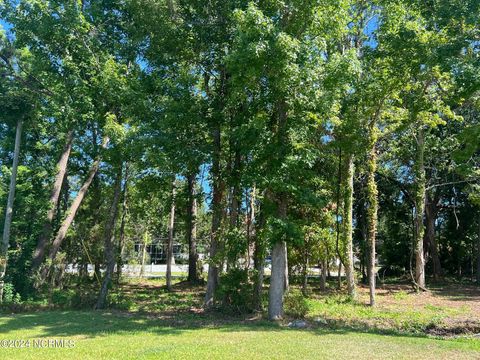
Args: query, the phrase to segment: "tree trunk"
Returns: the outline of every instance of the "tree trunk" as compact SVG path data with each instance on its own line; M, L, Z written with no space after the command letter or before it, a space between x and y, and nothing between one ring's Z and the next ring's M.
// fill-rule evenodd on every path
M284 292L287 292L289 289L289 272L288 261L288 257L287 248L286 248L284 253L285 259L285 268L284 277L285 287Z
M144 274L144 270L146 259L146 255L147 237L147 233L145 233L144 236L144 241L142 249L142 252L141 265L139 277L143 278Z
M168 233L167 256L166 279L166 285L168 290L171 291L172 287L172 277L171 270L173 259L173 249L174 233L175 211L176 183L175 185L176 178L175 180L175 176L172 185L172 194L170 216L169 220Z
M0 304L3 301L4 279L6 272L8 256L8 251L10 240L10 234L13 212L13 206L15 194L20 149L22 129L23 125L23 118L17 121L13 161L7 202L5 218L2 241L0 245Z
M425 289L425 266L423 242L424 232L424 226L423 221L425 206L425 190L426 186L424 160L425 143L424 140L424 128L420 125L417 131L417 144L415 170L415 258L416 262L415 265L415 278L416 288Z
M117 282L119 282L122 276L123 256L125 239L125 235L126 217L128 209L128 190L129 170L129 166L127 161L125 167L124 186L123 191L122 214L119 235L119 241L117 259Z
M283 318L283 299L288 283L287 248L285 240L277 240L272 249L272 256L271 273L269 293L269 320L277 320ZM285 220L287 216L286 200L284 196L279 199L278 210L278 217L283 220Z
M94 264L94 279L95 281L95 278L100 285L101 271L101 265L98 259L95 259Z
M286 242L282 240L274 244L272 251L272 264L269 294L269 316L270 320L277 320L283 318L283 300L285 289L285 271L286 265L285 260L286 246Z
M435 224L438 212L437 203L436 205L437 199L432 199L430 196L426 195L425 217L426 223L426 230L424 238L425 239L424 244L428 244L428 248L432 259L433 267L433 277L436 282L442 275L442 271L438 248L435 233Z
M246 227L247 241L248 245L247 250L247 254L246 269L250 268L252 254L253 246L252 240L254 236L254 232L255 212L255 205L256 189L255 184L251 191L250 196L246 195L246 203L248 203L247 210Z
M338 284L337 285L338 289L340 290L342 286L342 262L339 260L338 270L337 279Z
M371 306L375 306L375 280L376 275L375 271L376 257L376 253L375 249L376 243L377 221L378 203L378 192L375 178L375 174L377 167L376 144L377 140L376 128L373 123L370 128L369 140L370 149L367 162L367 228L369 253L368 260L368 276L369 282L370 304Z
M303 267L303 278L302 291L305 296L307 295L308 285L308 275L309 259L308 254L306 251L305 255Z
M356 294L354 272L353 239L353 194L354 190L353 186L354 172L354 159L353 154L349 154L347 158L346 187L345 185L344 210L344 233L346 248L345 270L346 276L348 295L355 300Z
M99 156L94 162L91 167L87 178L83 184L78 192L76 197L73 202L68 211L68 214L65 219L64 219L51 247L48 258L51 264L52 264L62 243L65 238L67 233L84 198L99 168L101 160ZM44 282L49 274L50 270L50 267L46 266L42 272L41 281ZM108 143L108 137L103 142L102 147L106 147Z
M189 260L188 281L191 283L197 283L199 279L198 277L197 266L198 257L196 243L197 215L197 203L195 189L196 177L196 173L190 173L187 178L188 195L187 218L187 240L189 247Z
M477 244L477 261L476 268L477 266L476 273L476 281L477 285L480 285L480 217L478 220L478 225Z
M263 294L264 269L265 253L265 245L261 238L255 235L254 240L255 244L254 253L254 266L257 272L254 287L254 291L253 298L254 308L259 311L263 310L262 298ZM261 211L260 214L258 225L257 225L260 230L265 224L265 219Z
M221 130L219 125L217 125L213 132L214 147L212 163L213 191L212 202L212 208L213 212L212 217L212 222L210 244L210 260L208 272L206 295L205 296L204 306L209 307L214 304L214 297L219 281L219 268L222 263L221 259L217 259L220 248L219 245L219 231L223 215L223 210L224 184L220 174L221 138Z
M49 201L49 207L42 231L37 243L37 246L34 252L32 262L32 270L35 270L39 268L44 259L47 243L52 231L52 224L57 208L62 187L66 173L68 162L72 147L73 137L73 132L71 129L67 134L66 140L67 140L56 166L57 171Z
M327 264L326 260L323 260L321 263L321 270L320 285L320 289L321 291L325 291L326 289L327 271Z
M115 228L118 212L118 205L121 191L122 173L122 166L120 166L115 183L113 200L111 205L109 214L110 216L106 225L105 232L105 251L106 269L96 305L95 309L102 309L105 307L108 290L109 285L110 285L115 265L115 253L114 249L115 235Z
M259 311L263 310L262 300L263 292L264 270L264 266L265 250L263 244L258 243L262 240L257 238L256 241L255 251L254 258L254 265L257 272L257 276L255 280L253 298L254 308Z

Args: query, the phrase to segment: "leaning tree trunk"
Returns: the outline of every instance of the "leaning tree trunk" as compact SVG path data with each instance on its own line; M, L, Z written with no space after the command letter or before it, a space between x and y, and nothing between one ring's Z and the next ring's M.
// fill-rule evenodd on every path
M416 152L415 175L415 243L415 284L417 288L424 290L425 288L425 266L423 242L424 232L424 227L423 220L425 208L425 193L426 185L424 161L425 142L424 135L424 130L422 126L419 126L417 132L417 145Z
M8 251L10 240L10 234L13 212L13 206L15 194L20 148L21 138L23 123L23 118L17 121L13 161L9 189L4 225L2 241L0 245L0 304L3 300L4 280L6 272L8 255Z
M48 240L52 231L52 224L57 208L57 206L67 168L68 162L72 147L73 137L73 132L71 129L67 134L66 143L56 166L57 173L56 174L55 179L49 201L49 207L42 231L38 240L36 248L33 255L32 264L32 270L38 269L43 261L45 256L45 252Z
M375 177L377 166L376 144L377 140L376 128L374 124L372 124L370 130L370 149L367 162L367 227L369 255L368 258L368 276L369 282L370 304L371 306L375 306L375 279L376 275L375 271L376 255L375 249L376 243L377 222L378 202L378 192Z
M175 212L175 203L176 191L175 176L172 185L172 193L170 214L169 221L168 232L167 255L166 279L166 285L168 290L171 291L172 287L172 273L173 249L174 232Z
M121 191L122 173L122 166L120 166L115 183L113 200L109 212L110 216L105 229L105 248L106 270L95 308L98 309L102 309L105 307L108 290L109 285L110 285L115 265L115 253L114 249L115 235L115 228L118 212L118 205Z
M354 190L353 186L354 170L354 159L353 154L349 154L347 158L347 164L346 181L344 201L344 231L345 231L344 235L346 247L345 272L346 273L347 289L349 296L354 299L356 296L354 273L353 241L353 194Z
M224 184L220 173L221 139L221 130L219 125L217 125L213 132L214 147L212 165L213 188L212 205L212 219L209 256L210 258L208 272L206 293L204 303L207 308L214 304L214 297L219 281L219 267L222 263L221 259L218 259L218 254L220 249L219 238L219 232L223 214L223 210Z
M91 167L87 178L78 192L67 213L68 213L56 235L50 250L48 258L50 264L53 264L59 249L63 242L70 227L81 204L99 168L101 159L99 156L94 162ZM51 265L45 267L41 274L41 282L44 283L48 276L51 268ZM106 147L109 141L107 137L106 139L104 139L102 147Z
M283 318L283 304L284 296L288 282L286 277L287 276L287 248L285 240L277 240L273 247L272 252L271 275L270 279L269 298L269 306L268 311L270 320L277 320ZM278 217L283 220L286 220L287 214L286 201L284 197L279 198L278 211Z

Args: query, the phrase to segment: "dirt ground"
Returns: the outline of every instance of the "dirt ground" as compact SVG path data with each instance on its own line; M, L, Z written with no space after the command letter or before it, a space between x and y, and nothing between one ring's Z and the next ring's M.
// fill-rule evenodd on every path
M458 284L449 283L429 286L429 291L416 293L409 284L391 284L379 285L376 292L376 300L378 308L397 310L401 307L406 309L421 310L428 306L430 309L449 312L449 316L443 320L441 326L434 326L428 332L435 335L476 334L480 337L480 287L474 285ZM359 301L368 305L369 299L369 294L368 287L364 286L359 286Z

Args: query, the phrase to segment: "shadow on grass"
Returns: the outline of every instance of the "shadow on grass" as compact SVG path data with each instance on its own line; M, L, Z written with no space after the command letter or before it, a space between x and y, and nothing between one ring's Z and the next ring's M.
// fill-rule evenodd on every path
M217 311L202 312L199 307L201 303L203 287L199 286L191 286L184 282L180 282L175 285L173 292L167 292L163 284L129 284L122 289L124 295L135 300L138 312L131 312L115 310L105 311L79 310L81 311L43 311L6 315L0 315L0 334L6 337L11 336L16 333L27 332L22 336L39 337L81 336L93 338L113 334L129 334L139 332L147 332L160 335L180 335L186 331L206 329L214 329L224 332L253 331L307 331L318 335L333 334L364 333L390 336L424 338L428 336L421 332L408 332L395 329L387 329L370 326L361 320L337 321L328 321L328 324L319 324L312 319L308 319L308 327L301 329L289 328L285 324L270 322L261 317L249 318L235 316ZM467 296L471 299L477 296L478 289L466 289L462 292L452 288L452 296ZM437 289L444 294L446 289ZM392 290L399 290L405 287L399 287ZM338 293L334 290L330 293Z
M318 335L359 333L410 338L426 338L425 334L402 333L394 330L387 330L343 325L338 323L321 326L310 321L308 326L302 329L290 328L284 324L272 322L262 319L249 320L244 318L224 317L219 313L191 314L181 314L174 317L164 318L147 316L142 314L137 314L117 312L83 311L46 311L26 314L16 314L0 316L0 333L5 338L12 336L30 338L46 337L50 338L79 336L89 338L101 337L113 334L118 335L146 332L158 335L180 335L186 331L212 329L223 332L258 331L278 332L282 331L306 331ZM25 331L29 334L20 334Z

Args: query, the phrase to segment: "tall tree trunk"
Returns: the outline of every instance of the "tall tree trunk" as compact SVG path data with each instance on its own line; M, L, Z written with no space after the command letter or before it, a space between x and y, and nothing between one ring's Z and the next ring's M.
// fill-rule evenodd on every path
M284 278L285 288L284 292L287 292L289 289L289 272L288 257L287 248L285 248L285 250L284 254L285 258L284 263L285 261L285 267Z
M343 262L341 253L340 248L340 210L343 204L343 201L341 197L341 190L343 181L342 176L342 148L339 148L338 163L338 173L336 187L336 217L335 215L336 221L336 242L335 246L336 254L340 263ZM339 277L339 279L339 289L341 286Z
M128 191L129 169L129 165L126 161L125 165L124 186L123 191L122 214L119 235L119 241L117 259L117 282L119 282L122 276L123 256L125 240L125 235L126 217L128 209Z
M476 268L477 266L476 273L476 281L477 285L480 285L480 216L478 219L478 225L477 244L477 261Z
M252 240L254 237L254 233L255 211L255 206L256 188L254 184L251 190L250 196L246 195L246 201L248 204L247 209L246 230L248 247L247 250L247 254L246 269L250 269L252 253L254 250Z
M305 251L304 257L303 272L303 278L302 291L305 296L307 295L308 287L308 274L309 262L308 251Z
M143 278L144 276L145 265L146 259L146 254L147 238L147 234L145 231L144 236L144 242L142 248L141 266L140 270L139 277Z
M272 251L272 258L269 294L269 318L272 320L282 319L284 312L283 307L284 293L289 289L288 268L288 260L287 245L285 240L276 239ZM277 104L278 127L275 136L278 148L278 154L276 156L280 162L284 162L287 155L286 149L286 145L288 141L287 123L288 119L288 106L285 99L281 99ZM287 221L287 194L278 192L273 196L277 204L277 218L283 221Z
M260 312L263 308L262 300L263 294L264 270L265 248L260 239L257 237L255 238L256 244L254 252L254 266L256 270L256 277L254 285L254 291L253 298L254 308Z
M23 123L23 119L21 119L17 122L12 169L10 180L9 190L7 203L5 217L2 241L0 245L0 304L3 301L4 279L6 273L8 257L8 251L10 240L10 234L13 212L13 206L15 194L20 148Z
M417 141L415 171L415 262L415 278L416 288L425 289L425 266L423 242L424 232L424 226L423 221L425 206L425 191L426 185L424 161L425 142L424 135L424 130L422 125L418 126L416 143Z
M320 289L321 291L325 291L326 289L327 271L327 262L326 260L322 260L321 264L321 268L320 285Z
M287 260L287 246L285 240L277 240L273 246L271 258L272 258L270 283L269 294L269 307L268 311L270 320L277 320L283 318L283 302L287 284L288 275L287 270L288 268L286 258ZM286 220L287 214L287 206L285 197L281 197L278 200L278 215L279 219Z
M61 226L56 235L49 253L48 257L50 264L52 264L62 243L65 238L67 233L84 198L99 168L101 159L99 156L94 162L91 167L87 178L81 187L77 194L68 211L68 214L61 224ZM42 272L41 277L42 284L46 279L50 271L50 267L46 266ZM109 139L105 138L103 142L102 147L106 147L108 143Z
M35 270L39 268L44 259L47 243L52 231L52 224L57 208L62 187L66 173L68 162L72 147L73 137L73 132L71 129L67 134L65 145L56 166L57 171L49 201L49 207L42 231L38 240L36 248L33 255L32 264L32 270Z
M114 188L114 195L109 214L110 216L106 225L104 238L105 246L105 251L106 269L101 287L95 308L98 309L102 309L105 307L108 290L109 285L110 285L115 265L115 253L114 249L115 237L115 228L118 212L118 206L120 198L123 166L120 166L117 175Z
M255 245L253 257L254 261L254 267L256 271L256 277L254 285L254 291L253 298L254 308L259 311L263 310L263 306L262 302L263 292L264 270L265 254L266 250L264 240L258 236L254 236L254 245ZM259 220L257 226L260 230L265 224L265 218L261 211L260 213ZM255 235L259 232L255 231Z
M199 279L198 278L197 266L198 256L196 242L197 214L197 203L195 189L196 177L196 173L190 173L187 178L188 197L187 216L187 240L189 247L189 258L188 281L191 283L197 283Z
M168 233L167 256L166 279L166 285L168 290L171 291L172 287L172 276L171 271L173 259L173 252L174 230L175 215L176 187L176 178L174 177L172 184L172 193L170 215L169 220Z
M375 306L375 281L376 274L375 270L376 256L375 248L376 242L377 222L378 202L378 192L375 177L377 166L376 146L377 138L375 123L370 126L369 142L370 148L367 163L367 227L369 255L368 258L368 276L369 282L370 304L371 306Z
M240 185L241 163L241 157L240 152L236 149L234 156L234 165L232 171L232 175L234 183L232 191L231 202L230 221L230 225L232 229L238 226L239 212L239 208L241 193Z
M438 212L437 203L437 199L432 199L427 193L426 198L425 214L426 230L424 237L424 245L427 244L432 259L433 267L433 277L437 282L442 275L442 271L438 248L435 233L435 224Z
M339 290L341 289L342 285L342 263L340 259L339 262L338 266L337 281L337 286Z
M354 158L352 153L347 156L347 162L346 181L344 201L344 235L346 247L345 272L346 273L347 289L349 296L355 299L356 293L354 274L353 238L353 194L354 190L353 186L354 172Z
M204 304L207 308L214 304L214 297L219 281L219 268L222 263L221 259L217 259L220 248L219 239L219 232L223 214L224 183L222 178L220 169L221 153L221 130L220 125L217 125L212 133L213 137L214 145L212 164L213 190L212 203L212 221L210 243L210 259L208 271L207 286Z

